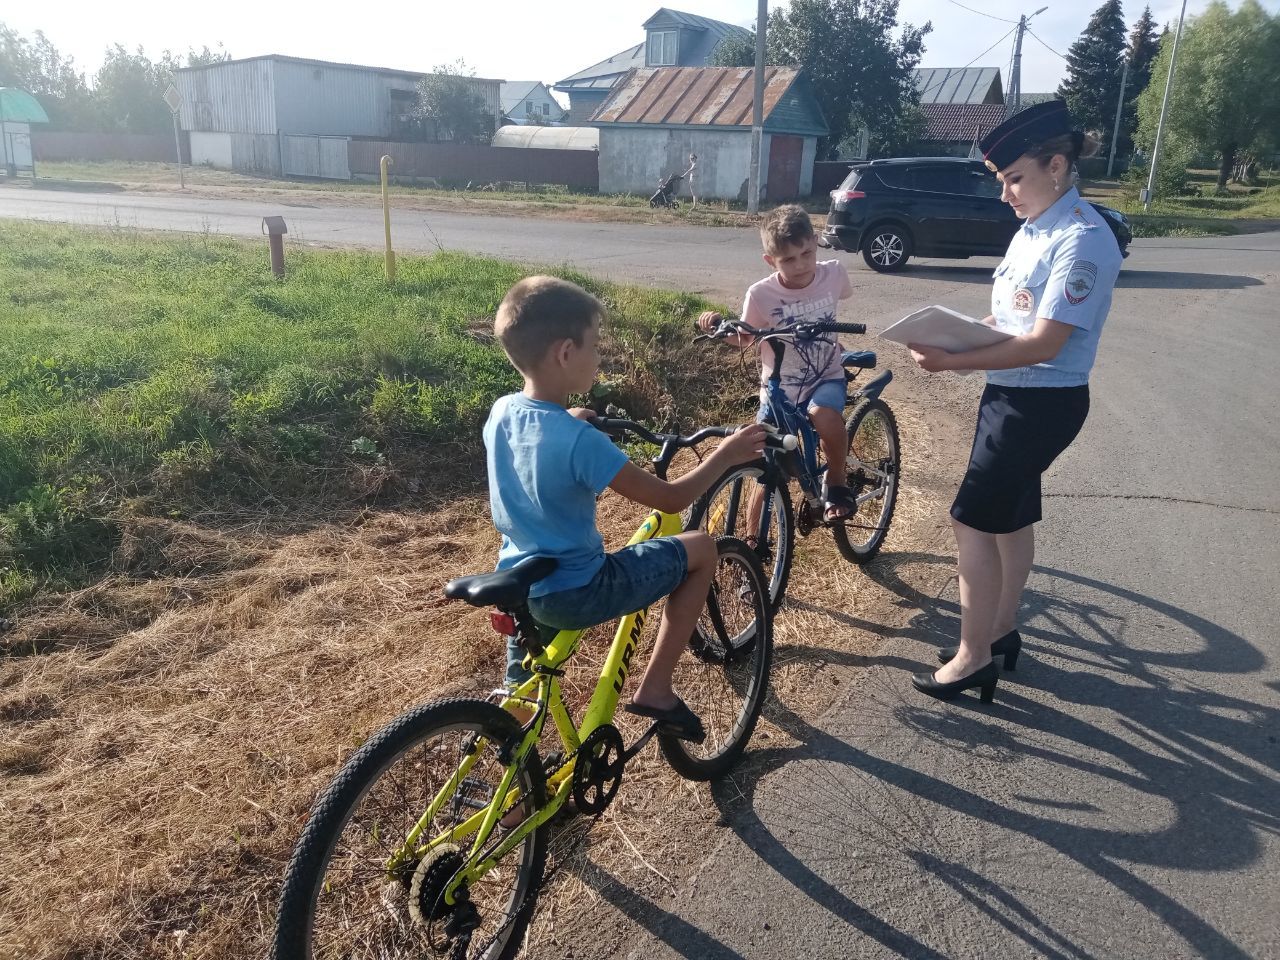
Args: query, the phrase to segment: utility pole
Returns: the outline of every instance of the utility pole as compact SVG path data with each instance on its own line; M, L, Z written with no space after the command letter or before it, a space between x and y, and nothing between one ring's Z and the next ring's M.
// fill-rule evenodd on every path
M1017 27L1014 56L1007 101L1006 116L1011 116L1020 111L1021 89L1020 69L1021 63L1021 54L1023 39L1028 24L1031 19L1048 9L1047 5L1039 9L1029 16L1021 15Z
M748 214L758 215L760 198L760 173L762 142L765 52L766 40L765 35L767 16L767 0L758 0L754 79L753 108L748 187Z
M1178 47L1185 19L1186 0L1183 0L1178 26L1174 41L1158 125L1156 138L1151 157L1148 184L1141 197L1145 212L1149 211L1163 134L1175 70Z
M1129 67L1129 57L1125 56L1123 63L1122 79L1109 155L1107 174L1108 179L1112 176L1119 132L1123 109L1125 101L1124 97L1127 81L1127 75Z

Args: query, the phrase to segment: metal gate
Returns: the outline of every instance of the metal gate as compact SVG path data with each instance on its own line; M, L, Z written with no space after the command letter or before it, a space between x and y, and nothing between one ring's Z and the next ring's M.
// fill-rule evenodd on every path
M351 180L348 160L348 146L349 138L293 135L282 135L282 157L283 173L287 176Z

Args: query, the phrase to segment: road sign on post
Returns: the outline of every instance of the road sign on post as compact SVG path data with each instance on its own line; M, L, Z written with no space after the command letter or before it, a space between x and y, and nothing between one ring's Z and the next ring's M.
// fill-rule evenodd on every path
M179 116L182 103L182 97L174 84L170 82L163 96L164 101L171 111L174 126L175 140L175 147L180 177L180 186L185 190L185 177L183 167L179 126Z

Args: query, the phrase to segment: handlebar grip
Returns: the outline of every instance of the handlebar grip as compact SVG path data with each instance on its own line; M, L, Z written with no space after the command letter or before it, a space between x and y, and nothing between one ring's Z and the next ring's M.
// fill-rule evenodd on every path
M795 435L782 433L776 428L771 425L765 424L768 433L766 440L766 446L777 448L787 451L791 451L796 449L798 445L798 439Z
M833 332L839 333L856 334L860 335L866 333L866 328L865 324L857 323L834 323L829 325L829 329Z

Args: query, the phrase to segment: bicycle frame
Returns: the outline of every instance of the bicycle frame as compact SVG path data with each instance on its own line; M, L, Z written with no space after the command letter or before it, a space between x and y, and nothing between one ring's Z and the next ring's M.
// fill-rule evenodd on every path
M503 708L533 706L534 716L524 725L522 738L517 745L505 745L499 750L511 753L506 768L490 803L465 821L424 843L420 842L427 827L461 785L481 755L485 744L478 740L462 760L457 772L441 790L385 866L389 874L404 864L417 860L441 844L459 842L474 834L466 866L450 881L445 892L446 903L453 905L455 891L478 880L529 835L556 814L567 801L572 788L573 754L593 731L613 720L647 618L647 608L621 618L581 724L575 727L560 690L561 666L575 653L586 630L559 631L538 655L526 655L525 665L534 675L507 695L502 704ZM524 760L540 739L549 714L553 721L568 760L547 779L548 787L554 790L546 803L527 817L490 850L484 850L499 820L524 799L513 781ZM648 516L629 541L628 546L658 537L683 532L682 516L655 511ZM627 754L637 751L653 732L653 727Z

